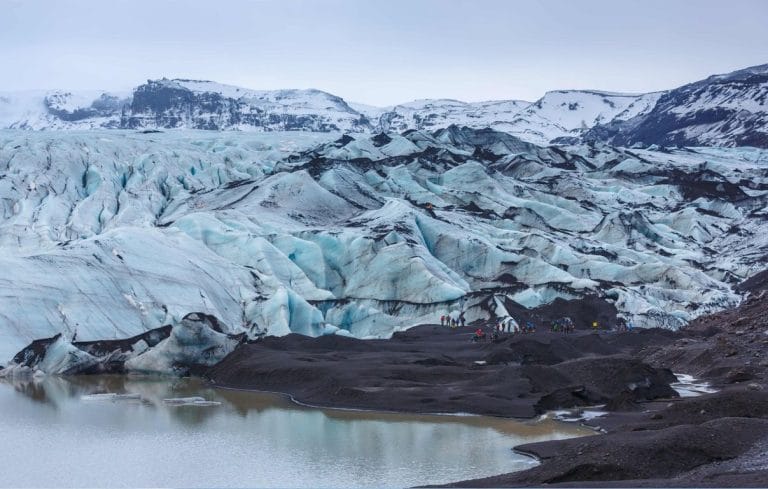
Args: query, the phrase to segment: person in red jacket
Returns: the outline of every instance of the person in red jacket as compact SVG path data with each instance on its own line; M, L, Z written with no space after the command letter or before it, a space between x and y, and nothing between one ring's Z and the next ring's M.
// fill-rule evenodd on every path
M485 332L481 329L483 328L478 328L475 332L473 336L472 341L479 341L485 338Z

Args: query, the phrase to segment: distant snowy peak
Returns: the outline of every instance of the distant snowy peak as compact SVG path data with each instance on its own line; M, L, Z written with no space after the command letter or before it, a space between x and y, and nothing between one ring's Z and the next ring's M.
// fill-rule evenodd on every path
M128 94L94 91L73 92L57 90L0 94L0 127L16 129L81 129L104 128L138 129L175 128L225 130L268 131L298 130L320 132L366 132L372 130L364 116L352 108L340 97L318 90L288 90L258 91L207 81L179 79L148 80Z
M712 75L704 80L690 84L693 85L701 85L711 83L720 82L745 81L754 76L764 76L768 75L768 64L762 64L734 71L729 73Z
M586 90L562 90L548 92L540 99L518 113L508 124L498 125L496 129L506 131L537 144L547 144L553 142L575 142L588 130L596 125L618 120L624 120L649 111L660 97L662 93L653 93L636 95Z
M74 92L58 90L30 91L0 94L0 127L4 128L37 130L46 129L71 129L114 128L119 127L121 111L130 101L130 93L114 93L99 91L88 91Z
M48 113L65 122L76 122L91 119L108 119L113 126L119 122L118 117L125 106L130 103L130 94L117 94L105 92L80 92L76 93L61 91L53 91L46 94L43 101ZM99 126L105 126L102 122Z
M433 130L454 125L472 128L490 128L510 133L534 144L546 145L555 142L568 142L578 139L584 133L596 125L618 120L625 120L648 111L654 106L662 93L654 93L637 95L583 90L562 90L549 92L535 103L517 100L490 101L469 103L450 99L431 99L419 100L383 109L359 106L377 130L383 132L401 132L407 130Z
M522 109L530 105L530 102L515 100L476 102L469 103L450 99L423 99L375 111L369 111L366 115L379 132L400 132L411 129L420 130L432 130L447 127L451 125L466 126L472 128L484 128L491 127L509 120Z
M768 147L768 65L761 65L726 74L717 75L665 92L651 110L625 119L616 120L596 127L586 135L586 140L597 140L624 146L647 146L653 144L665 146L745 146Z

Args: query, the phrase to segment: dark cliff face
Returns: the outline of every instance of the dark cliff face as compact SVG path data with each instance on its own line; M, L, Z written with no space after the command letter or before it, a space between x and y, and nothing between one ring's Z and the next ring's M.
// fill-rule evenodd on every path
M151 81L135 89L130 111L121 120L121 127L132 129L146 127L172 128L183 127L198 129L218 130L241 124L259 127L265 114L259 109L214 92L195 93L190 90L155 81Z
M625 121L596 126L585 134L584 139L589 142L602 141L621 146L643 145L678 146L745 146L768 147L768 65L723 76L716 76L672 90L664 94L650 113Z
M150 81L146 84L135 88L131 109L135 113L144 113L151 112L160 113L171 110L190 108L195 101L194 94L189 90L174 87L155 81Z
M72 101L73 94L68 92L52 92L44 98L46 112L61 122L82 124L93 127L131 129L162 129L183 128L208 130L253 129L260 131L370 132L373 128L366 117L354 110L341 98L318 90L284 90L272 92L256 92L232 87L226 88L211 82L161 79L149 81L135 88L131 97L123 98L104 93L87 105L78 106ZM187 83L192 83L204 89L191 89ZM235 90L228 94L229 89Z

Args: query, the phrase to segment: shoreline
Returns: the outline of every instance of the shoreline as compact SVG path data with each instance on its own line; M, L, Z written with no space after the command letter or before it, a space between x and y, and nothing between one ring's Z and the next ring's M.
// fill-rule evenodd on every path
M232 391L273 395L283 397L292 403L298 406L312 409L349 412L372 413L391 414L435 416L456 417L483 417L504 419L512 421L524 422L533 420L536 418L515 418L500 416L496 416L473 413L453 413L431 412L422 412L416 413L410 411L400 410L367 409L336 406L327 406L310 404L298 400L288 393L282 392L240 388L216 385L207 380L203 379L210 388Z
M218 386L202 379L209 388L246 393L265 394L282 398L299 407L316 410L325 411L351 413L392 415L405 416L418 416L448 418L463 418L463 422L466 418L499 420L528 425L534 425L539 423L548 422L591 432L591 434L586 433L582 436L598 436L604 433L597 427L591 426L581 421L566 421L545 415L539 415L532 418L515 418L499 416L491 416L474 413L418 413L409 411L395 410L366 409L311 405L297 400L288 393ZM509 451L534 460L537 464L541 464L541 459L533 452L519 450L516 446L512 446Z
M639 400L678 395L668 385L676 380L669 372L654 368L631 357L630 352L642 345L664 341L669 332L653 330L619 334L584 330L569 334L544 331L531 334L506 335L495 342L470 343L471 328L452 329L426 324L400 333L388 340L358 340L351 338L312 338L290 335L243 345L203 375L211 387L235 391L258 392L280 395L299 406L330 410L420 415L490 417L519 422L535 422L555 408L588 408L624 396ZM582 421L565 421L550 415L547 420L592 432L586 437L604 436L599 428ZM509 450L535 460L538 466L546 462L534 451L511 446ZM650 382L634 391L626 390L626 384ZM435 409L443 399L450 404Z
M291 335L244 344L203 376L216 388L267 392L283 396L303 407L335 410L445 416L488 416L526 422L557 409L584 409L603 403L606 416L572 422L549 419L593 430L596 435L514 446L510 450L538 461L534 468L479 479L458 481L429 487L519 487L549 485L563 486L634 487L724 486L761 487L768 476L768 363L749 360L759 358L768 339L762 324L764 303L752 298L737 309L702 318L681 331L643 330L622 333L579 330L572 334L546 332L504 336L495 342L470 343L463 329L453 330L434 325L417 326L386 340L358 340L351 338L310 338ZM683 398L669 386L677 381L671 371L682 372L718 391ZM755 320L751 327L744 322L745 315ZM752 453L765 443L766 453ZM734 319L742 318L738 328L733 327Z
M327 411L333 411L396 415L412 415L457 418L486 418L525 423L544 421L548 420L568 426L578 426L592 431L597 434L601 434L600 428L586 424L584 420L567 421L550 415L552 411L526 418L513 417L498 415L490 415L468 412L416 412L404 410L355 408L351 407L317 405L306 403L294 398L291 394L283 392L241 388L218 385L205 378L199 378L207 387L227 391L270 395L280 397L299 407ZM522 454L535 456L531 454L520 452Z

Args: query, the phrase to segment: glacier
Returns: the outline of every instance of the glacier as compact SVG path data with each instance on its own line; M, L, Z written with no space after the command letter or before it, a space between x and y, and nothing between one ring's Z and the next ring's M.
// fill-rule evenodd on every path
M343 334L376 339L445 314L464 311L467 321L493 318L514 303L531 309L554 302L598 295L639 326L677 327L702 314L736 305L742 298L733 287L759 269L768 249L768 151L752 148L627 149L598 144L544 147L496 130L451 126L444 129L365 134L329 132L218 132L187 130L148 133L126 130L50 131L0 130L0 361L6 361L32 341L61 335L42 369L54 373L68 369L61 358L71 354L73 343L125 339L171 325L171 332L150 348L135 348L122 360L132 372L170 371L176 361L188 364L202 354L189 338L203 338L213 360L230 351L240 339L295 332L310 335ZM218 330L196 328L188 315L217 318ZM87 366L88 352L76 359Z

